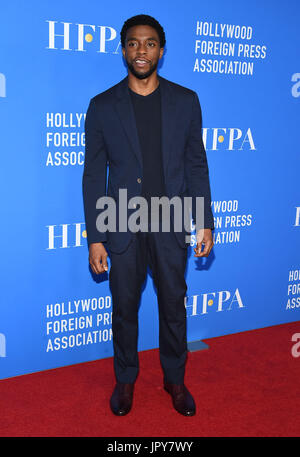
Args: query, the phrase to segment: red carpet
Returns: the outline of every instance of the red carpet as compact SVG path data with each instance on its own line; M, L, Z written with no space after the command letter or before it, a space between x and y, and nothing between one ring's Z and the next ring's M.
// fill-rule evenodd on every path
M69 437L98 436L155 437L248 436L285 437L300 436L300 358L294 358L291 353L292 335L300 332L300 323L297 322L205 340L211 349L189 354L186 370L186 385L194 396L197 406L197 414L192 417L183 417L171 408L171 397L162 389L162 375L157 349L140 353L140 374L136 384L133 408L130 414L124 417L114 417L109 408L109 400L114 384L112 358L18 377L0 381L1 395L0 437Z

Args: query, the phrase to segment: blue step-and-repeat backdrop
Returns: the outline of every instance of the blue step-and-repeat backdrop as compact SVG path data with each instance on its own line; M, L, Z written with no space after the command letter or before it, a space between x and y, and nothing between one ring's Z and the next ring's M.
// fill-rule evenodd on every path
M1 230L0 379L113 356L111 324L112 304L107 275L93 276L89 268L81 185L85 150L84 121L90 98L117 83L127 74L121 51L120 31L124 21L131 16L142 13L153 15L164 27L167 41L165 54L158 71L165 78L198 92L203 114L203 136L209 163L213 213L215 218L214 247L210 257L197 260L193 255L193 246L189 247L186 306L188 319L188 342L300 320L300 250L299 129L300 93L299 22L300 4L297 0L279 1L201 0L130 3L119 0L89 0L84 3L75 0L27 1L12 0L1 5L0 26ZM142 296L139 314L139 351L158 347L158 309L152 279L148 276Z

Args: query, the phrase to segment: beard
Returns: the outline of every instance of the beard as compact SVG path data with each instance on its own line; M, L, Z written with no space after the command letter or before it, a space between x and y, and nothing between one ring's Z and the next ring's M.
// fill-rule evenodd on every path
M137 78L139 79L143 79L147 78L156 70L158 63L158 61L157 61L153 64L152 65L147 72L141 73L138 72L131 63L126 60L129 71Z

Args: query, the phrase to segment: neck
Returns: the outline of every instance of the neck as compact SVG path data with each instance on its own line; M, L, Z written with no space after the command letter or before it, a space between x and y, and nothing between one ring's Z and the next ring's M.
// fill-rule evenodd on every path
M143 79L139 79L134 76L129 70L128 73L128 85L131 90L141 95L147 95L151 93L158 87L159 83L159 79L157 73L157 72L152 73L148 78Z

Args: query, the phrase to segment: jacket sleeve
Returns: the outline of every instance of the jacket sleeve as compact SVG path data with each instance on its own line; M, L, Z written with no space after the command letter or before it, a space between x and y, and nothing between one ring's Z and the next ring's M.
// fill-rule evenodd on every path
M188 191L188 195L192 197L192 215L194 223L196 224L196 197L204 197L204 221L200 221L203 228L207 228L214 229L214 221L211 208L211 195L209 179L209 173L205 148L204 147L202 136L202 117L200 104L198 96L196 92L194 92L193 97L192 116L185 151L185 172Z
M99 198L106 195L107 163L107 153L100 124L98 120L96 105L95 101L92 97L90 101L85 120L85 156L84 169L82 183L85 219L88 245L98 242L106 242L106 233L101 233L97 230L96 223L97 217L101 210L96 210L96 203Z

